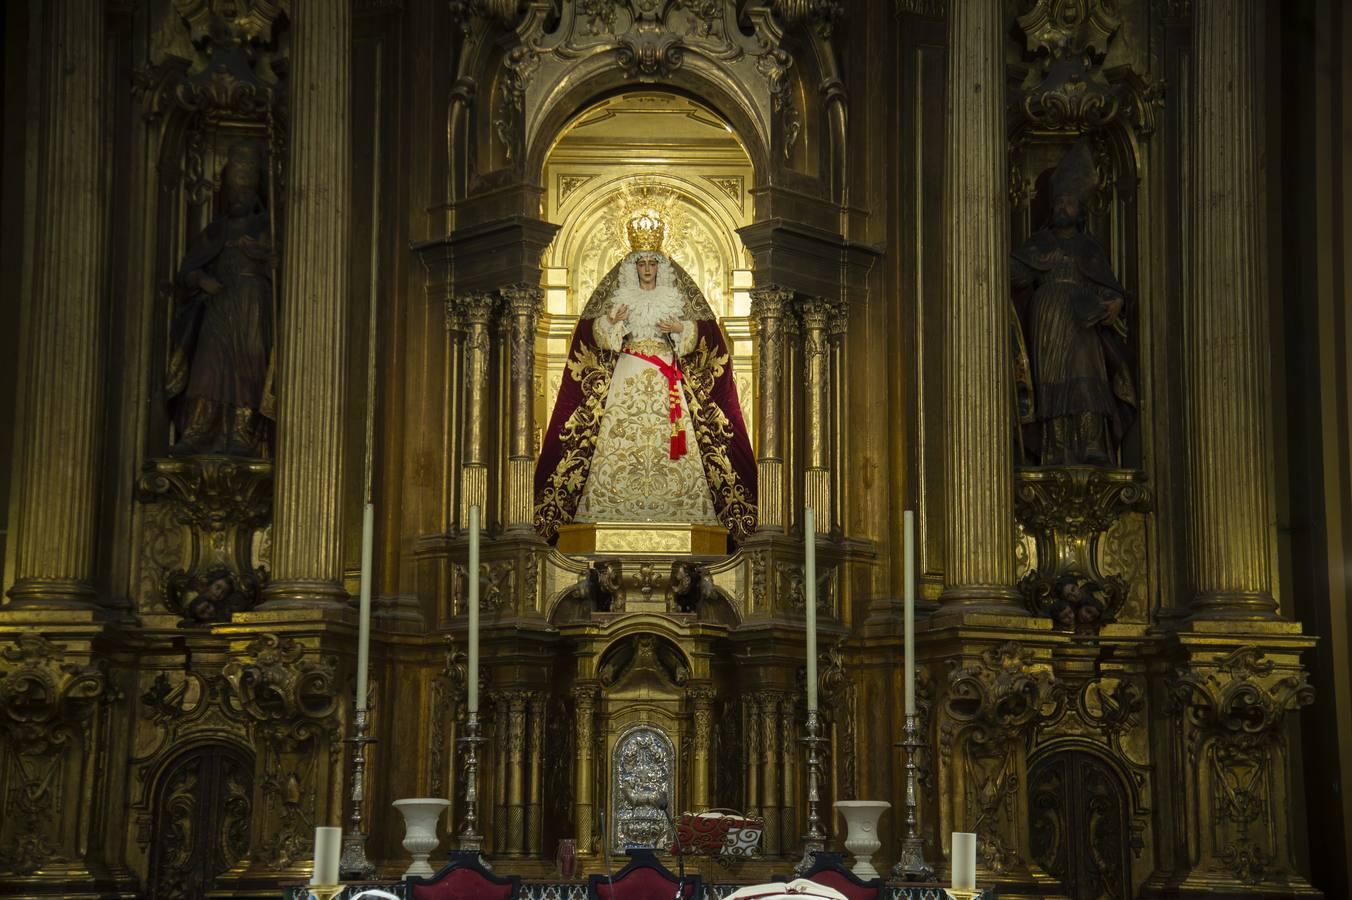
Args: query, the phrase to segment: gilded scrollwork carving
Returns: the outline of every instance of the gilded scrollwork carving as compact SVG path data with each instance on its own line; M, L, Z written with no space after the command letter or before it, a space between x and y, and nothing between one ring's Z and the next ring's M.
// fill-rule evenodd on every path
M182 530L188 550L186 566L161 569L158 586L167 610L195 622L219 621L256 605L268 573L253 565L255 532L270 522L272 507L273 464L266 460L247 460L224 457L187 457L148 460L137 485L142 503L163 503Z
M1101 65L1122 22L1115 3L1104 0L1034 0L1015 21L1024 38L1025 54L1032 62L1013 97L1015 108L1026 121L1043 128L1072 131L1093 131L1123 120L1144 136L1154 132L1158 109L1163 103L1163 86L1157 82L1150 82L1126 65L1104 70Z
M311 852L312 828L325 811L320 805L322 786L332 781L341 762L341 716L338 709L336 660L307 653L306 647L294 638L265 634L250 642L242 653L224 666L222 673L231 690L233 702L248 716L262 760L259 782L263 812L264 833L255 836L256 852L264 864L281 870L292 866Z
M1068 466L1019 469L1014 508L1021 527L1034 538L1037 565L1020 580L1020 589L1030 612L1050 617L1056 627L1081 633L1095 633L1106 623L1116 619L1133 586L1119 574L1103 574L1099 569L1101 537L1125 514L1150 510L1150 496L1141 473L1131 470L1107 469L1089 466Z
M973 664L952 663L941 705L939 735L941 766L948 769L947 780L954 785L955 824L978 835L978 858L995 874L1021 870L1028 861L1027 819L1022 780L1026 767L1026 746L1030 734L1040 723L1058 715L1063 703L1062 692L1048 664L1036 661L1032 653L1013 641L985 649Z
M65 836L72 831L60 824L78 813L82 794L93 786L81 783L83 769L93 767L87 755L98 752L89 731L100 704L116 698L116 691L110 686L103 661L86 661L67 653L67 648L34 633L15 636L13 644L0 649L0 732L6 752L0 759L9 770L3 775L11 790L0 801L0 871L24 876L55 862L78 859L82 851Z
M857 798L859 789L858 768L858 747L857 689L854 681L846 670L844 655L845 638L840 638L827 649L823 665L819 661L819 698L825 724L835 727L835 740L832 754L834 759L840 794L838 799L852 800Z
M1260 648L1250 645L1215 655L1211 660L1196 659L1178 669L1169 685L1170 710L1182 730L1184 754L1179 770L1202 805L1194 829L1200 857L1198 868L1251 887L1290 876L1294 871L1287 844L1268 824L1280 819L1282 809L1290 802L1283 760L1286 751L1285 716L1314 702L1314 692L1303 671L1289 663L1280 666Z

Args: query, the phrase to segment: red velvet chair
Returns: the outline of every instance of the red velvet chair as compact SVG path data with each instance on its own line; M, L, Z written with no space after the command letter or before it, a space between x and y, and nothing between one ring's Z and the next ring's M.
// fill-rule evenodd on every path
M801 875L793 877L806 879L838 891L851 900L880 900L883 893L884 883L881 877L869 880L862 880L845 866L841 854L828 852L819 852L814 855L813 865ZM790 877L776 876L775 881L790 881Z
M651 850L631 850L629 863L612 877L604 875L591 875L588 881L588 900L675 900L678 876L663 866ZM701 877L697 873L686 876L682 890L682 900L703 900L704 895Z
M405 880L408 900L517 900L521 895L521 880L519 876L495 876L483 866L477 852L452 852L448 865L430 878L411 876Z

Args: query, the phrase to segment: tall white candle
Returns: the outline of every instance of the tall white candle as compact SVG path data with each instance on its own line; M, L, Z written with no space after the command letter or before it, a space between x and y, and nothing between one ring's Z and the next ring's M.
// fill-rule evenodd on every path
M335 885L339 883L339 866L341 847L342 829L338 827L326 827L322 826L315 829L314 868L311 881L311 885Z
M916 574L915 569L915 549L914 512L907 509L904 513L904 689L905 715L910 716L915 714L915 683L916 665L914 623Z
M817 640L817 618L815 536L815 516L812 507L806 507L804 517L805 551L805 587L806 650L807 658L806 671L807 707L810 712L818 709Z
M973 833L962 833L956 832L951 835L952 847L952 886L953 890L974 891L976 879L976 849L977 835Z
M370 642L374 514L374 504L368 501L364 506L363 521L359 602L359 624L357 661L356 710L365 710L367 706Z
M472 505L469 510L469 555L467 571L468 583L468 657L467 688L468 712L477 713L479 708L478 698L479 676L479 654L480 600L479 596L480 510L477 505Z

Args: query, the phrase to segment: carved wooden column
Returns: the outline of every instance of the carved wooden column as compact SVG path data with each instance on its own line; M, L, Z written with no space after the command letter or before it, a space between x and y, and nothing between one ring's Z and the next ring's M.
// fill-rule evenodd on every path
M528 856L537 857L541 854L543 846L543 832L542 828L544 727L546 698L543 692L533 692L529 702L529 793L526 809L526 852Z
M754 322L757 350L757 402L756 415L759 482L759 531L782 531L786 525L784 479L784 399L781 389L781 381L785 360L785 319L794 292L771 285L751 290L751 315Z
M780 746L783 764L781 818L781 847L793 848L802 837L805 819L801 819L798 798L797 762L802 746L797 740L801 718L798 714L796 695L790 693L784 695L779 707Z
M465 329L464 345L464 416L463 459L461 471L461 522L468 522L468 508L476 504L484 511L488 500L489 439L490 363L491 341L489 326L496 303L495 295L485 292L472 292L457 299Z
M496 691L492 696L492 702L494 722L492 750L495 764L493 770L495 807L493 821L493 847L496 852L503 852L508 845L509 803L508 787L510 779L509 771L510 715L508 693Z
M697 811L710 807L709 786L710 751L712 740L712 705L716 695L709 686L689 688L688 695L693 705L693 741L690 807Z
M350 105L351 3L300 2L292 8L291 117L282 308L278 323L279 355L275 377L278 429L273 532L273 581L266 590L267 606L304 605L344 601L342 539L343 432L337 425L345 416L348 240L350 205Z
M468 525L460 516L459 502L461 487L459 475L461 469L463 446L463 433L459 426L464 407L464 393L462 389L463 369L463 347L465 334L463 318L455 301L451 299L446 302L446 319L447 337L445 362L446 410L444 445L446 449L445 472L446 491L443 514L446 532L450 533Z
M842 417L846 408L845 394L846 384L845 338L848 326L849 304L843 301L830 304L828 327L830 353L829 360L829 412L827 429L831 439L828 451L831 462L831 521L843 531L845 527L844 514L846 501L844 489L845 479L845 437L846 431Z
M44 5L41 143L43 161L37 186L32 298L24 339L27 371L23 375L25 423L17 470L16 581L10 590L10 610L32 605L80 608L96 606L94 581L99 431L102 423L104 346L100 328L106 289L105 223L107 200L102 125L106 111L103 3Z
M1195 617L1273 617L1271 551L1273 466L1269 446L1269 395L1268 308L1261 264L1267 251L1260 243L1260 195L1262 166L1256 145L1255 103L1261 73L1255 71L1255 11L1243 3L1197 3L1194 30L1194 65L1197 114L1191 144L1192 296L1186 310L1186 358L1185 427L1188 466L1190 555Z
M508 317L510 366L510 440L508 464L506 527L513 530L533 531L534 503L533 477L535 464L534 447L535 423L534 412L535 334L537 316L543 307L544 291L536 286L521 284L503 288L504 314Z
M780 759L780 740L777 696L771 692L763 692L760 696L760 717L762 776L761 788L763 801L761 812L765 822L762 840L765 853L769 856L780 854L781 802L779 789Z
M949 5L947 68L949 111L946 121L945 195L948 263L945 321L944 409L946 526L945 537L945 588L940 602L945 609L984 608L1021 613L1015 589L1013 495L1013 426L1008 320L1008 224L1006 219L1005 96L1004 38L1007 25L1000 0L973 0Z
M802 329L806 430L806 468L804 478L805 504L814 510L816 532L827 535L832 529L830 382L831 357L828 325L834 306L818 297L802 299L799 307Z
M508 718L507 747L507 829L505 849L507 855L519 856L524 854L526 750L526 707L529 693L521 691L512 691L507 696Z
M593 828L594 815L593 758L595 708L600 689L594 684L581 684L574 687L572 692L575 706L574 786L575 790L573 827L577 837L577 849L579 853L589 855L595 852L593 846L595 838Z
M750 693L743 697L744 735L746 794L748 801L748 814L758 815L763 807L760 786L761 735L760 720L760 698L756 693Z

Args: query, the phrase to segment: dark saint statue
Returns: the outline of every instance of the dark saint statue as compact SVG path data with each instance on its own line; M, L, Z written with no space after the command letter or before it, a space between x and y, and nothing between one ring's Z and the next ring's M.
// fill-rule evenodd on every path
M1127 295L1112 271L1106 252L1086 230L1087 205L1097 185L1089 146L1081 140L1060 162L1051 177L1051 221L1012 253L1011 280L1014 288L1033 289L1024 320L1034 394L1031 409L1020 410L1035 425L1030 440L1041 465L1116 465L1123 435L1134 419L1137 400L1128 362L1123 313Z
M231 146L222 174L224 209L189 246L175 282L176 307L171 328L171 344L166 376L166 392L178 436L169 455L219 454L251 457L266 456L267 432L262 418L271 408L265 401L272 348L272 276L275 263L269 215L262 200L265 155L256 144L242 142Z

